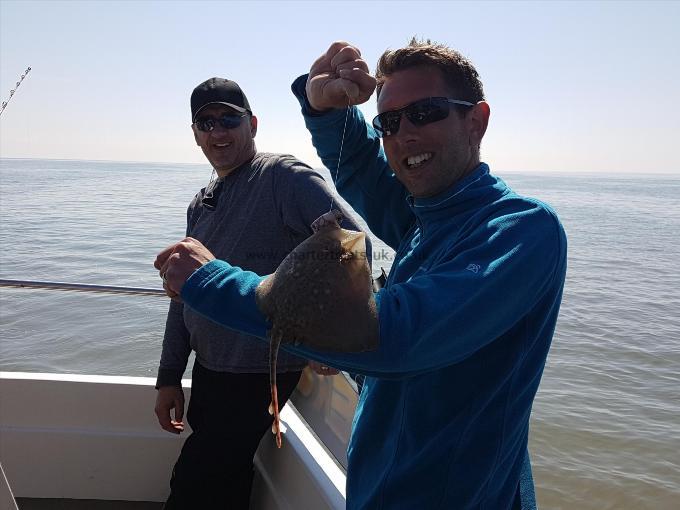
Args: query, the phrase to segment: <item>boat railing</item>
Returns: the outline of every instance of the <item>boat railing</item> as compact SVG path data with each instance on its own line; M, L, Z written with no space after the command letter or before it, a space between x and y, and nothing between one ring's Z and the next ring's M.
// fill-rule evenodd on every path
M75 283L24 280L6 279L0 279L0 287L41 289L46 290L55 290L89 292L114 294L137 295L153 295L162 297L166 296L165 290L159 289L122 286L115 286Z
M346 469L347 465L346 450L357 400L356 384L344 372L337 376L321 376L306 368L291 401L309 427L341 466ZM13 288L110 294L167 297L163 289L138 287L103 285L30 280L0 279L0 288Z

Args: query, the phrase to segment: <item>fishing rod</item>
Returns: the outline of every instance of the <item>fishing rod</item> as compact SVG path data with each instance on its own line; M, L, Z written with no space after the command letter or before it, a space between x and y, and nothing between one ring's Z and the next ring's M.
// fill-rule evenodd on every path
M9 99L8 97L7 101L2 102L2 105L0 110L0 114L1 116L6 107L16 91L31 70L31 67L28 67L20 77L19 81L17 81L14 89L10 90Z
M160 289L144 288L136 287L114 286L87 284L58 282L37 281L24 280L0 279L0 287L23 288L27 288L49 290L76 291L85 292L132 295L149 295L167 297L166 291Z

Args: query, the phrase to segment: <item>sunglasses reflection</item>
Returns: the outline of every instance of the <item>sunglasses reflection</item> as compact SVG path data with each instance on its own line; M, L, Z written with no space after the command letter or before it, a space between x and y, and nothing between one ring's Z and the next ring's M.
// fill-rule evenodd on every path
M394 135L398 132L402 115L403 113L414 126L423 126L435 122L443 120L447 118L452 105L467 107L471 107L475 104L467 101L442 97L432 97L414 102L400 109L384 112L376 116L373 120L372 124L379 136L385 137Z
M243 118L247 115L245 114L226 114L219 117L202 117L195 120L194 124L200 131L207 132L213 131L218 124L225 129L233 129L239 126Z

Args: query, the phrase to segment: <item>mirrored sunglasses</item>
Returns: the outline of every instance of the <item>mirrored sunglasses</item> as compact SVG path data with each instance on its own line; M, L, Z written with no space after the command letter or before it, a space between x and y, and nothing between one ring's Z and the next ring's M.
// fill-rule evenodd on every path
M449 116L450 105L459 105L469 107L475 106L472 102L442 97L433 97L417 101L399 109L385 112L378 115L373 119L372 124L379 136L384 137L391 136L397 133L399 129L402 113L407 117L410 122L416 126L422 126L445 119Z
M217 118L211 117L202 117L197 119L194 123L198 130L205 132L212 132L218 123L223 128L228 129L232 129L237 127L241 124L242 118L246 116L244 112L243 114L226 114Z

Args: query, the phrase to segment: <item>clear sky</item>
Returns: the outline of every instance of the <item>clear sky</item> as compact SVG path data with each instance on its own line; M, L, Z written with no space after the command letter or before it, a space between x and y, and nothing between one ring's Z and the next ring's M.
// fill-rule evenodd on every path
M319 163L289 87L334 40L347 40L359 47L372 70L384 49L405 45L413 34L451 45L470 58L479 70L493 115L482 148L482 159L499 171L680 172L680 2L316 2L151 2L57 1L41 2L0 0L0 94L4 102L27 65L33 67L0 119L0 157L23 157L200 163L205 161L190 132L189 95L194 86L212 75L235 79L244 88L260 124L256 140L260 150L292 153L316 167ZM374 98L361 107L367 117L375 115Z

